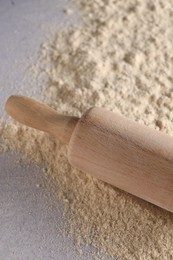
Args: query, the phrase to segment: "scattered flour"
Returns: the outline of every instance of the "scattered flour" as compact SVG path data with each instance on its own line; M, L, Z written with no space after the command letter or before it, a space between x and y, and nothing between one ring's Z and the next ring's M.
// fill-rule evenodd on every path
M73 9L67 8L65 8L64 11L67 15L72 15L73 13Z
M80 116L89 108L93 106L104 107L113 111L117 111L134 120L172 135L173 127L173 41L173 6L171 0L158 0L154 1L140 0L123 1L119 0L90 0L86 1L74 0L83 19L84 26L58 31L52 44L44 44L41 51L42 55L41 61L48 79L47 84L44 88L43 95L51 106L60 112ZM2 135L4 142L3 146L15 151L21 151L26 157L39 163L44 162L46 171L53 180L56 187L55 191L63 201L70 218L68 222L69 231L76 237L77 242L85 245L90 244L96 247L98 251L106 253L114 259L118 256L123 260L149 260L153 259L168 260L173 258L173 215L155 206L129 195L113 187L76 170L70 166L67 160L67 147L46 134L20 125L14 122L3 124Z

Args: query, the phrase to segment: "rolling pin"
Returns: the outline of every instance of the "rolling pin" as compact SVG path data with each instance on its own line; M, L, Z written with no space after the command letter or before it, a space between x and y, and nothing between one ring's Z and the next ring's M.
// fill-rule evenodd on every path
M38 129L49 133L68 145L68 160L72 166L116 187L154 204L167 210L173 212L173 137L132 121L118 114L106 110L102 108L90 108L80 119L73 116L60 115L54 110L48 106L33 99L21 96L12 96L7 100L5 108L9 115L18 121L30 127Z

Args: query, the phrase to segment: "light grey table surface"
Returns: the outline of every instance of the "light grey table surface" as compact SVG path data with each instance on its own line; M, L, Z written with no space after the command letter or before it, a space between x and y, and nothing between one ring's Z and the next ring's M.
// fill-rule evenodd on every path
M29 165L24 161L20 164L15 163L21 156L8 153L5 154L0 154L0 260L33 260L42 259L47 260L52 259L61 260L84 259L92 259L92 256L81 256L76 253L73 239L62 237L58 229L64 225L64 220L62 216L62 204L52 197L48 190L41 188L44 181L44 173L34 165ZM0 116L4 116L4 103L9 95L18 93L23 94L35 93L36 96L39 92L39 90L31 77L24 77L27 65L36 61L40 44L45 41L50 33L50 28L57 28L61 26L68 26L79 22L76 9L71 16L67 16L63 11L66 7L72 6L72 3L64 0L32 0L28 1L22 0L0 0ZM49 210L45 205L45 201L50 204Z

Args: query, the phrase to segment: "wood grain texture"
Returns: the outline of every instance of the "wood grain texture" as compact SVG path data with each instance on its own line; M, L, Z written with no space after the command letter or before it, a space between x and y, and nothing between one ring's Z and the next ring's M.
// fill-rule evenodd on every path
M47 132L56 137L63 142L67 144L68 144L71 137L71 135L78 121L78 118L73 116L68 116L59 114L53 109L46 105L31 98L26 97L22 96L11 96L7 101L5 107L6 110L9 115L19 122L33 128L43 131Z
M129 120L117 114L105 110L101 108L94 108L89 110L79 119L75 117L61 115L51 108L44 104L30 98L19 96L11 96L6 103L6 110L13 118L22 123L31 127L50 133L65 143L69 143L68 154L69 162L75 167L79 169L119 188L168 210L173 212L173 137L137 123Z
M73 133L69 143L68 156L69 162L75 167L96 177L121 189L159 206L165 209L173 212L173 137L150 128L131 121L123 117L112 112L109 112L104 109L98 108L93 108L88 111L79 121Z

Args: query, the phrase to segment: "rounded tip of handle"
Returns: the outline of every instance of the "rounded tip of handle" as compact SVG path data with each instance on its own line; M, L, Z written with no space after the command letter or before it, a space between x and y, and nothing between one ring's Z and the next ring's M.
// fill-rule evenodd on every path
M5 111L13 118L22 123L26 121L27 116L29 116L30 117L33 113L32 109L34 104L36 103L35 100L32 99L24 96L16 95L11 95L7 100L5 104Z
M19 97L20 96L15 95L11 95L7 100L5 104L5 110L9 115L11 110L11 109L14 103L15 102L16 102Z
M18 101L23 97L21 96L14 95L10 96L7 100L5 104L5 110L9 115L10 113L10 112L14 105L15 106L16 105Z

